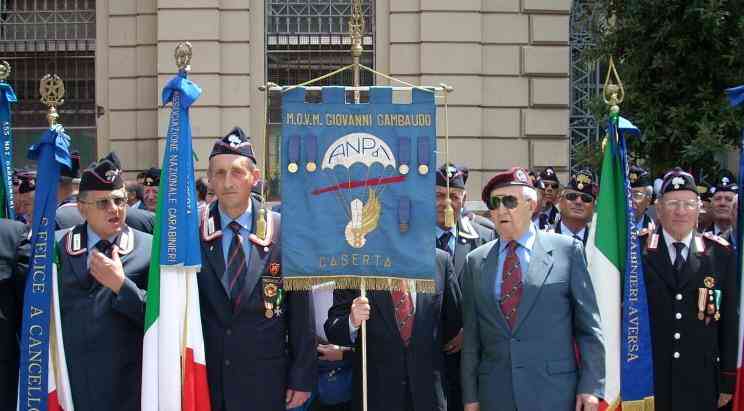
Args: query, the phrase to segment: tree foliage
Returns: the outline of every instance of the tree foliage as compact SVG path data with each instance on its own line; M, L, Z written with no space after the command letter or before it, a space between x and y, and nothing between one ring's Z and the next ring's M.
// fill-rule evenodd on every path
M744 123L744 112L729 108L723 89L744 83L744 50L741 43L744 38L744 0L598 0L597 7L601 10L608 10L611 17L596 27L598 42L591 54L602 61L607 61L609 56L614 56L626 93L620 111L643 131L643 139L631 142L631 150L635 157L646 160L656 174L677 165L707 175L716 174L720 165L714 159L739 146L740 130Z

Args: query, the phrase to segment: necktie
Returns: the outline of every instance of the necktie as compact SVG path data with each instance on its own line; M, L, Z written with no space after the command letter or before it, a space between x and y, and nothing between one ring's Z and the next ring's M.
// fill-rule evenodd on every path
M228 261L226 265L226 270L222 281L226 281L228 293L233 304L233 311L239 306L241 292L245 281L246 265L246 257L243 248L243 240L240 234L241 225L233 220L228 226L233 232L233 236L228 251Z
M583 238L577 234L574 234L573 238L579 241L579 242L583 243Z
M399 279L397 282L397 290L391 291L391 295L394 305L396 322L403 342L405 346L409 345L410 340L412 333L414 320L413 305L411 296L404 281Z
M516 253L516 248L518 245L515 241L511 241L507 247L507 252L502 271L502 279L500 305L503 314L512 329L516 323L517 317L517 308L523 292L522 275L519 259Z
M448 252L451 256L452 252L452 251L449 246L449 241L452 236L452 232L446 231L437 239L437 241L436 245L438 249Z
M676 254L675 259L673 264L674 268L677 273L681 272L685 260L681 252L685 249L685 244L681 242L674 242L673 245L676 250Z

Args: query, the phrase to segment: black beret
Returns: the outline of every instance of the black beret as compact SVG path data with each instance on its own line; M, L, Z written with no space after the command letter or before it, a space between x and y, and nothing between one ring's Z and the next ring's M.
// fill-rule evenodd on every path
M250 158L255 164L256 161L252 145L249 138L240 127L235 127L225 136L221 139L217 140L214 144L211 152L209 158L222 154L230 154L241 155Z
M535 171L531 170L528 173L529 178L535 188L541 190L545 190L545 183L539 176Z
M77 150L70 153L71 164L71 168L69 169L66 167L61 167L60 176L65 177L72 179L80 178L80 154Z
M560 182L554 168L550 167L548 167L542 171L539 175L540 179L544 181L552 181L560 184Z
M652 186L653 184L650 173L646 170L636 165L631 165L629 171L628 176L630 183L631 187L635 188Z
M677 167L666 173L663 179L661 190L661 195L674 191L683 191L685 190L692 191L698 194L697 186L692 175L683 171L681 168Z
M738 193L738 186L735 178L731 172L724 170L718 178L716 182L714 193L719 192L729 192Z
M35 191L36 185L36 171L28 170L17 172L16 176L18 179L18 189L19 193L26 193L30 192Z
M576 191L591 195L591 196L596 197L598 190L597 180L594 171L588 168L580 170L572 175L568 184L565 188Z
M152 167L145 171L143 186L155 187L159 187L160 183L161 169L154 167Z
M105 157L93 164L88 168L82 174L79 190L80 192L97 190L104 191L110 191L120 189L124 187L124 182L122 176L121 164L117 155L113 151Z
M710 201L716 189L710 185L710 184L703 180L698 180L696 188L701 200L706 201Z
M526 170L519 167L514 167L506 171L501 172L492 177L485 186L482 192L482 200L488 204L492 191L498 188L515 185L525 186L534 188Z
M465 189L469 171L466 167L449 164L450 165L443 165L437 170L436 177L436 183L438 186L445 187L447 186L447 181L449 178L449 186L452 188Z

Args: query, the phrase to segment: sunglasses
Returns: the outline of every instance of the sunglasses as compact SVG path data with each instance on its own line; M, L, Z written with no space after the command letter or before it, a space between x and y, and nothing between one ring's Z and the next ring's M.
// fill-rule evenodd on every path
M97 209L102 210L106 210L111 202L113 202L115 208L120 208L127 204L126 197L115 196L117 197L109 197L100 199L93 201L79 201L80 203L87 204L93 204Z
M559 188L559 184L557 183L544 183L546 188L550 188L556 190Z
M572 202L577 200L577 198L579 198L585 203L589 203L593 202L594 198L591 195L583 193L570 192L565 194L564 193L564 198L567 200Z
M499 208L502 204L507 209L515 209L518 205L518 199L514 196L508 195L506 196L491 196L488 201L487 206L490 210L495 210Z

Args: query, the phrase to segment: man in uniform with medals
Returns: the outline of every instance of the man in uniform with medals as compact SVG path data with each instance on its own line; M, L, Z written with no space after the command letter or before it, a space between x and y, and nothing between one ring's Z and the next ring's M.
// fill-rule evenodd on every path
M151 236L128 227L125 223L127 204L120 162L112 152L82 174L77 206L85 222L68 230L58 231L59 268L61 323L73 402L77 411L101 410L134 411L141 409L140 397L146 290L152 243Z
M260 176L250 140L240 128L236 128L215 143L209 158L208 179L217 196L204 215L201 226L202 269L198 276L208 378L212 411L235 411L244 410L281 411L302 405L309 397L317 379L314 322L308 292L285 292L281 278L280 214L264 209L259 200L250 193Z
M646 241L643 258L653 350L655 403L656 411L713 411L731 401L736 379L738 320L738 298L736 272L736 257L727 241L710 233L700 234L695 230L700 206L700 202L694 178L677 167L665 175L661 189L661 197L657 207L660 228L641 238Z
M559 217L559 211L556 205L559 200L561 192L560 182L556 173L552 167L548 167L539 174L539 178L542 182L541 188L543 187L540 211L539 216L540 214L538 228L543 229L555 225Z

